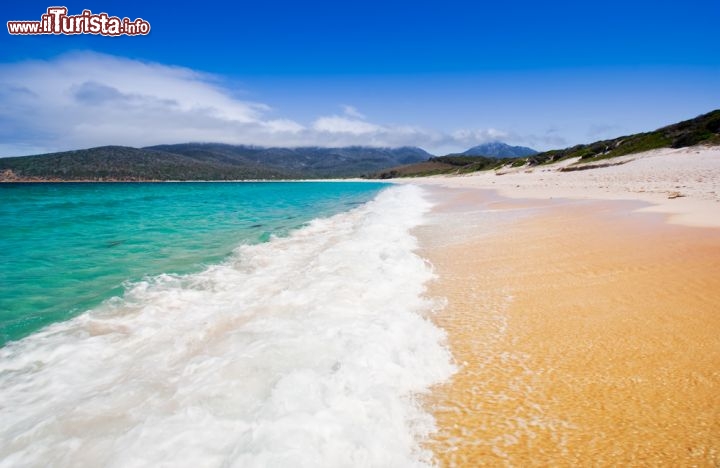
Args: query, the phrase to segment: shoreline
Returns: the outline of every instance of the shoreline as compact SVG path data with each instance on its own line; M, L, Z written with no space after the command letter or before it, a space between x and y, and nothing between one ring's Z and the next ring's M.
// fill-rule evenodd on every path
M574 200L628 200L646 203L636 209L640 212L663 213L669 223L690 226L720 227L720 146L674 149L667 148L613 158L613 162L621 164L584 170L566 171L561 170L574 163L575 159L564 160L556 163L531 167L523 167L500 171L488 171L452 176L436 176L408 179L393 179L397 183L406 183L453 188L483 189L495 192L499 196L515 200L555 200L559 198Z
M437 279L429 285L428 296L445 299L446 305L430 319L447 333L447 342L460 369L448 383L436 387L423 401L436 418L439 431L426 443L442 466L468 465L551 466L672 465L715 466L720 464L720 326L720 234L713 217L720 204L685 205L685 216L659 210L643 195L614 191L603 199L588 191L582 198L559 188L551 198L519 190L509 199L473 176L412 181L429 189L437 205L427 224L415 229L423 255L434 267ZM635 161L619 166L627 178L641 178ZM561 173L576 185L588 181L574 176L604 169ZM548 176L522 173L525 181Z
M75 183L90 184L94 183L101 184L105 184L126 183L130 184L153 183L253 183L292 183L315 182L366 182L385 183L390 184L391 182L375 179L350 178L348 179L251 179L229 180L33 180L29 179L23 180L0 180L0 184L58 184Z
M443 332L424 319L433 306L421 295L433 271L414 251L417 244L410 231L431 207L419 188L394 186L389 190L370 189L374 197L321 219L311 205L301 204L313 220L286 236L236 248L231 259L187 275L160 275L132 284L120 300L107 302L92 311L47 327L0 350L0 392L3 398L0 458L16 465L41 465L43 460L61 459L70 465L104 466L111 464L181 464L190 458L206 465L325 465L418 466L431 460L432 453L420 446L421 439L434 428L433 418L409 396L427 392L433 384L447 380L454 370L447 350L442 344Z

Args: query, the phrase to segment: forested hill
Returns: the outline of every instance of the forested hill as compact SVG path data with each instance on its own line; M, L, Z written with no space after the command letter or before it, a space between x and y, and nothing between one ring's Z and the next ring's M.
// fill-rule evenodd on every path
M359 176L385 168L424 160L432 156L421 149L409 147L397 148L350 147L338 148L266 148L238 145L192 143L141 148L110 146L24 157L0 158L0 180L119 181L168 180L237 180L338 177Z

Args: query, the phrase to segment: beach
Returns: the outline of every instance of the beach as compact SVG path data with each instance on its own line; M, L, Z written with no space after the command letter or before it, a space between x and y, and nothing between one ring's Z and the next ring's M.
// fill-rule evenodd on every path
M17 272L16 285L43 286L1 295L16 313L6 324L7 341L0 351L0 466L86 465L329 466L717 466L720 461L720 201L720 150L699 148L665 150L609 160L603 168L559 171L573 161L460 176L401 180L396 184L334 182L251 184L31 184L5 187L5 241L9 247L7 279ZM59 302L43 316L37 298L78 300L84 290L95 295L73 308ZM114 278L132 278L113 292Z
M546 166L516 168L500 174L490 171L466 176L422 178L404 182L425 186L436 205L426 224L414 230L420 241L420 255L432 263L436 276L427 294L440 303L432 320L447 333L447 343L459 369L449 382L436 386L423 403L436 418L438 430L427 443L442 466L714 466L720 464L720 203L720 149L697 147L677 150L666 149L610 160L611 166L584 170L559 171L573 160Z

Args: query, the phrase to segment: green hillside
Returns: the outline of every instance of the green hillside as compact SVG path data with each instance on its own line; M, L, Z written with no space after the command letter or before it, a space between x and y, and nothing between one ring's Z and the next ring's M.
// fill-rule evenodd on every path
M131 181L154 180L204 180L275 179L293 177L293 172L285 172L252 163L209 161L198 160L187 156L160 151L117 146L106 146L95 148L42 155L10 158L0 158L0 171L10 170L18 178L71 181L76 180L116 180Z
M570 158L579 158L578 165L610 158L662 148L681 148L699 144L720 145L720 110L715 110L692 119L666 126L651 132L641 133L575 146L569 148L548 151L524 157L499 159L457 155L430 158L426 161L419 163L394 167L372 174L370 178L414 177L443 174L458 174L497 168L509 164L515 166L547 164ZM571 170L575 166L571 166L566 169Z
M413 164L400 166L376 173L370 178L375 178L386 179L400 177L418 177L442 174L459 174L491 169L500 167L514 160L514 158L504 158L500 159L492 157L453 155L433 157L424 162Z
M720 144L720 110L715 110L692 119L663 127L654 131L619 137L611 140L604 140L584 145L577 145L567 149L547 151L524 159L533 164L544 164L578 156L583 163L662 148L679 148L691 146L698 144Z
M190 143L142 148L111 146L24 157L0 158L0 180L53 180L72 181L89 180L96 181L109 180L132 181L155 180L236 180L259 179L316 178L359 176L388 167L427 159L430 155L421 149L412 147L392 148L351 147L335 148L306 147L302 148L270 148L212 143Z

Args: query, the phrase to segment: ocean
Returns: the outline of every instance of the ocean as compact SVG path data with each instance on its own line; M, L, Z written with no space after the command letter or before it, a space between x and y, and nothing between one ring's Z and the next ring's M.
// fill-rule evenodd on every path
M434 429L434 421L417 400L432 385L447 379L455 371L441 331L427 318L437 304L422 294L433 273L430 265L414 253L417 246L411 230L431 207L420 187L364 183L306 183L21 184L0 186L0 339L0 466L424 466L433 461L421 442Z

